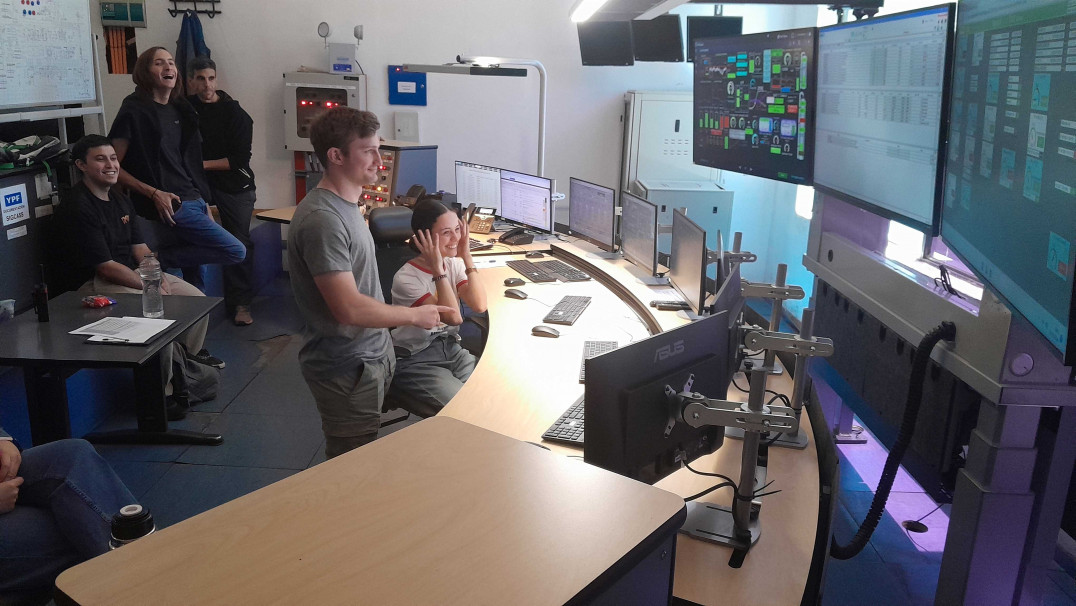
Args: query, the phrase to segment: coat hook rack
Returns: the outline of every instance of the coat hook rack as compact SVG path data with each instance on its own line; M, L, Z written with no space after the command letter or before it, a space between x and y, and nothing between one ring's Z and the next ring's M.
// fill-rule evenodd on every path
M221 0L193 0L183 1L171 0L172 8L167 9L169 13L173 18L181 14L194 13L208 15L210 19L223 12L218 7ZM199 4L205 5L208 4L210 8L199 8Z

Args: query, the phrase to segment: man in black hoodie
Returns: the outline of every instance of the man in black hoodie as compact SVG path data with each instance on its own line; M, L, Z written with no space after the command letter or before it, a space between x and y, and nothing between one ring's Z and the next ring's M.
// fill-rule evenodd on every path
M253 322L250 310L252 297L253 245L249 232L251 217L256 199L254 175L249 165L252 145L252 119L233 98L217 87L215 62L206 57L198 57L189 61L187 87L188 99L199 115L199 125L202 137L203 166L207 174L214 202L218 209L223 227L246 247L247 253L243 262L223 268L225 303L229 313L236 325L243 326Z

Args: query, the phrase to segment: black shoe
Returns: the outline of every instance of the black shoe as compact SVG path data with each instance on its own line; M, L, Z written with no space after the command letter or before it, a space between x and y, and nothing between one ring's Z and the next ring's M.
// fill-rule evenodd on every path
M168 421L177 421L185 418L188 410L188 405L185 400L182 401L169 395L166 399L166 417Z
M224 361L210 354L204 347L202 350L192 356L194 360L202 364L216 368L221 369L225 368L226 365Z

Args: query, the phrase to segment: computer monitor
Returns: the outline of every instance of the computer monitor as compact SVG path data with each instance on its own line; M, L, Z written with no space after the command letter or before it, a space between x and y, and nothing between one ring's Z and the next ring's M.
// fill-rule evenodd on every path
M742 32L743 17L718 16L687 16L687 60L693 63L695 55L695 43L696 39L736 36L740 36Z
M706 232L686 216L682 209L675 209L673 214L670 262L669 281L676 291L680 293L696 314L701 314L705 312L706 286L706 271L708 254L706 244Z
M500 170L500 185L501 217L507 221L536 230L548 233L552 233L552 181L546 178L504 170Z
M693 160L694 164L803 185L811 184L814 160L813 141L814 131L815 27L732 37L699 39L695 42L694 87Z
M569 233L595 245L602 250L612 252L615 246L615 203L614 190L572 177L569 186Z
M577 23L577 28L582 66L626 66L634 64L634 58L631 23L627 21L587 21Z
M649 20L631 20L634 60L641 61L684 62L683 38L680 19L679 15L662 15Z
M944 152L947 133L954 5L943 5L820 28L818 35L818 64L814 186L826 193L932 235L936 232L944 180Z
M724 437L724 427L693 428L684 423L676 423L667 438L663 435L670 416L664 389L667 384L677 391L682 390L689 376L694 375L693 390L712 398L725 398L731 375L727 372L730 331L728 310L701 320L655 335L585 361L584 421L585 425L584 461L622 475L647 483L654 483L681 467L681 462L689 462L720 447Z
M621 251L626 259L653 276L658 275L657 245L658 217L658 210L657 206L623 190L621 194L622 213L620 227Z
M478 208L493 208L495 212L499 214L501 202L500 168L465 162L455 161L455 181L457 202L464 207L473 202Z
M1074 315L1074 275L1076 268L1076 122L1072 117L1071 91L1076 90L1076 71L1070 71L1067 42L1073 19L1064 1L1014 2L1007 0L960 0L956 28L956 47L944 200L941 212L941 238L997 295L1041 333L1067 365L1076 365L1076 319ZM1007 58L1015 53L1022 53L1020 61Z

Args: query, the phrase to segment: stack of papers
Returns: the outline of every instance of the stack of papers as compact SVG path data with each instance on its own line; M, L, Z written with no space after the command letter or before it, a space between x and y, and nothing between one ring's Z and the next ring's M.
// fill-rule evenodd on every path
M90 335L86 342L99 343L145 344L173 324L175 320L137 317L109 317L89 324L69 333L75 335Z

